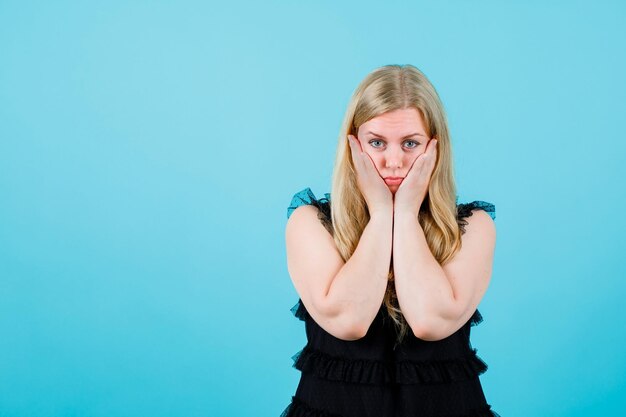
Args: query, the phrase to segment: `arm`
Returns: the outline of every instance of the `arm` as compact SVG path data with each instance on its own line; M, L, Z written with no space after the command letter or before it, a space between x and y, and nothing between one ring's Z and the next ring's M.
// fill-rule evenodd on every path
M306 308L317 324L329 333L342 340L353 340L363 337L379 310L386 289L391 255L392 207L373 212L354 252L348 261L344 262L331 235L319 221L316 208L311 206L301 206L294 211L287 223L286 234L287 257L289 274Z
M393 253L393 263L398 301L406 319L416 337L426 340L440 340L454 333L468 321L485 293L490 280L495 242L495 224L488 214L480 210L468 219L468 224L462 238L462 247L452 260L442 268L430 251L423 231L415 214L411 212L399 210L394 212Z
M343 266L332 282L326 296L328 304L350 312L360 336L364 336L378 313L386 291L391 260L393 213L393 209L390 207L371 213L370 219L363 232L354 253Z

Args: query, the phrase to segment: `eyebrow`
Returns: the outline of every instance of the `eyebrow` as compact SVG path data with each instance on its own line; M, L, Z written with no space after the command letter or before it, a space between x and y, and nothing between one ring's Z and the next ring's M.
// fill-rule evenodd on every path
M402 139L405 139L414 136L418 136L427 137L423 134L419 133L412 133L414 134L410 134L403 137ZM369 131L365 133L367 134L371 134L381 138L386 139L385 137L379 134L375 133L371 131Z

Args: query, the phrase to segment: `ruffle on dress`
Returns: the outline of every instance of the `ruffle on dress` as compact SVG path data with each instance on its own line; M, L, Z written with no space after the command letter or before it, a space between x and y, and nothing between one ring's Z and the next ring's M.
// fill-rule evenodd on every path
M475 326L479 324L483 321L483 317L477 308L469 320L470 326Z
M355 359L336 356L317 350L308 345L291 357L294 362L293 367L302 372L312 373L323 379L335 381L364 384L388 384L393 382L404 385L415 384L431 384L465 380L474 378L486 372L488 366L477 354L477 349L471 349L466 356L444 360L435 360L417 361L409 360L394 362L388 362L376 360Z
M482 374L488 369L488 365L477 355L477 349L470 349L466 356L447 360L409 361L390 362L347 358L331 355L313 348L308 345L292 356L293 367L303 372L311 372L324 379L357 383L372 384L383 384L391 382L402 384L437 383L462 380L472 378ZM297 303L291 308L293 315L300 320L305 321L310 316L300 298ZM484 321L482 316L477 309L468 322L472 327Z
M308 311L307 311L302 302L300 298L296 303L290 310L295 317L302 321L306 321L307 317L309 317Z
M307 187L294 195L287 210L287 218L289 219L294 210L299 207L305 205L311 205L318 208L318 218L330 234L333 235L334 233L332 226L330 206L330 194L325 192L324 197L317 199L316 197L309 187Z
M323 198L317 199L316 197L309 187L308 187L294 194L287 210L287 217L289 218L295 209L303 205L313 205L325 211L329 208L327 203L330 201L330 193L325 193ZM327 214L330 214L329 210Z
M408 360L395 362L396 372L396 376L395 381L399 384L405 385L412 384L422 384L443 383L470 379L478 376L484 373L488 368L487 364L476 354L477 350L475 348L470 350L466 356L444 360L438 360L416 361Z
M335 357L323 352L313 349L308 345L291 357L294 362L293 367L303 372L312 372L321 378L348 382L370 384L383 384L393 382L404 384L437 383L467 379L483 374L488 369L488 365L476 354L476 349L470 350L467 356L449 360L415 361L407 361L391 363L380 361L354 360L347 358ZM291 309L292 314L301 321L306 321L310 316L300 298ZM476 310L468 322L470 326L475 326L482 322L483 318L480 312Z
M479 200L477 200L467 203L457 204L457 222L459 225L461 232L465 234L465 227L468 223L466 218L473 214L472 210L476 209L480 209L486 211L494 221L496 217L495 205L491 203Z
M388 362L376 360L356 359L331 355L315 349L307 344L304 348L291 357L294 362L293 367L303 372L312 373L321 378L328 380L362 384L387 384L393 381L392 369L394 365L393 362Z
M285 408L279 417L344 417L338 414L329 412L325 410L314 408L307 403L296 396L292 396L290 404ZM501 417L499 414L492 410L491 404L486 404L485 406L471 410L462 414L450 414L435 416L438 417Z
M311 406L302 400L295 396L292 395L291 402L284 410L279 417L343 417L343 416L323 410L311 407Z

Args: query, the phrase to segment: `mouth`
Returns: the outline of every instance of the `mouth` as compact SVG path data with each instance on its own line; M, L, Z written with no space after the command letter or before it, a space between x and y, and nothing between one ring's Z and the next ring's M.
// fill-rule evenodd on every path
M403 177L385 177L384 180L387 185L399 185L402 183L403 179Z

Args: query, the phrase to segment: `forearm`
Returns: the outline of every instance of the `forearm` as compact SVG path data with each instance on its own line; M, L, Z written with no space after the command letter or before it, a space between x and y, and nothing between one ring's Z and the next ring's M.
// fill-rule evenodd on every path
M373 321L381 306L387 285L391 259L393 216L393 209L391 205L388 209L382 209L372 214L368 223L364 229L354 253L343 266L333 281L327 295L332 305L341 306L341 310L353 320L356 327L366 330Z
M426 329L437 317L448 316L454 302L454 296L453 289L445 273L431 252L424 233L416 214L397 210L394 214L393 241L393 266L396 291L399 305L408 323L415 333L417 329Z

